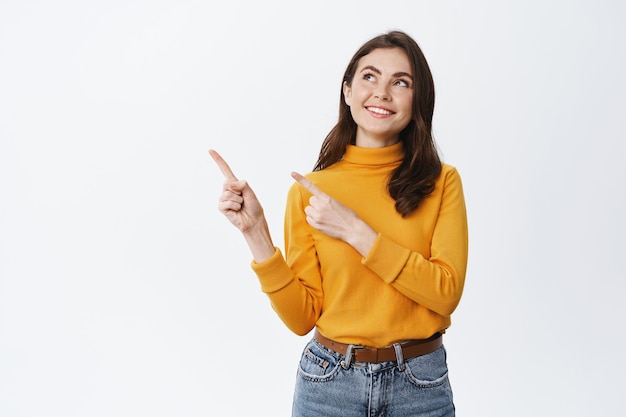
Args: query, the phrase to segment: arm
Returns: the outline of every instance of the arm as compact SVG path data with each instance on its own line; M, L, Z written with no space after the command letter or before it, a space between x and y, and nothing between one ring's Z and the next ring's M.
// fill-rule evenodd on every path
M286 260L277 254L268 261L261 264L253 263L252 267L257 274L263 291L267 294L274 310L291 331L299 335L307 334L315 325L321 313L323 297L321 277L314 240L304 215L304 206L300 190L295 185L290 188L287 198L284 225L285 235Z
M297 278L277 247L273 245L271 237L262 207L250 186L244 181L238 180L224 159L215 150L209 150L210 154L225 177L222 194L219 199L218 208L242 233L253 255L252 269L256 272L260 282L262 291L267 294L274 309L285 324L296 334L304 335L312 329L321 311L321 284L316 288ZM306 248L307 254L303 257L316 265L316 255L312 239L307 239L306 234L299 239ZM292 204L298 205L299 199L292 193L288 207ZM290 210L294 213L303 212L301 204L299 209ZM313 275L319 277L319 272L312 271ZM286 217L290 219L289 210Z
M342 205L299 174L292 173L292 177L313 194L305 210L306 220L311 226L332 237L342 240L351 245L363 256L363 264L375 273L384 281L412 300L443 316L449 316L459 303L464 284L468 249L468 236L466 212L461 180L455 168L443 173L439 211L431 214L437 219L430 245L430 255L428 259L419 253L397 244L387 237L378 233L357 216L354 211Z
M464 285L468 253L468 229L465 204L461 180L457 171L453 169L446 172L443 181L442 196L430 246L430 254L428 258L399 245L384 236L379 235L369 254L363 259L363 263L386 282L411 299L437 313L449 317L459 303Z

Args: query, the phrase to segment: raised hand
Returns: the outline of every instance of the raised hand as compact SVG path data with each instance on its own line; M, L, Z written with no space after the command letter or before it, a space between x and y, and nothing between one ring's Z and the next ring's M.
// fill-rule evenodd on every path
M368 253L378 234L368 225L351 209L343 205L333 198L321 190L309 180L298 173L294 172L290 175L313 195L309 200L309 205L305 209L306 219L308 224L331 237L344 241L352 246L364 256Z
M269 258L276 252L261 205L252 189L246 181L237 179L224 159L214 150L209 150L209 153L218 166L225 178L223 186L223 191L219 198L218 209L242 232L256 262L262 262Z
M240 180L236 177L227 163L215 150L209 150L210 155L216 163L225 178L223 185L223 191L219 198L218 204L218 208L242 233L246 233L259 224L265 221L262 207L253 190L245 180Z

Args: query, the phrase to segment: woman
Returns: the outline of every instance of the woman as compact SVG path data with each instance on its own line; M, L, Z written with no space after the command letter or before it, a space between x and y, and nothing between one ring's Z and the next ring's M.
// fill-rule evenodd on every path
M209 152L227 178L217 207L243 233L254 259L252 266L275 311L292 331L303 336L315 328L314 336L305 347L299 366L293 405L293 416L453 416L455 411L441 336L451 324L450 316L459 302L464 284L468 246L466 211L460 176L454 167L441 162L431 133L434 104L434 87L431 72L422 51L413 39L403 32L393 31L373 38L360 48L349 63L343 78L338 122L325 139L313 172L305 176L292 172L295 182L288 192L285 220L285 257L273 244L261 206L247 182L238 180L217 151Z

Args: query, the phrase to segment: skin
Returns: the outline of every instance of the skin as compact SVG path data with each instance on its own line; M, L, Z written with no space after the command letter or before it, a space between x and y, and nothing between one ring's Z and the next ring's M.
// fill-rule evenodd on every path
M398 48L376 49L360 59L351 86L344 82L343 89L345 102L350 108L351 114L357 125L356 140L356 145L362 147L375 148L393 145L398 142L400 133L412 119L413 79L411 65L405 52Z
M412 73L409 61L404 51L397 48L374 49L370 54L361 58L352 85L344 84L343 88L346 104L350 106L353 118L357 124L356 146L378 148L392 145L398 142L400 133L412 118ZM268 259L276 252L261 205L253 190L245 180L239 180L219 153L212 149L208 151L225 178L218 202L218 208L243 235L250 249L255 262L260 263ZM377 232L359 218L353 210L343 205L320 189L299 173L291 172L292 178L313 194L305 211L308 224L331 237L341 240L349 244L364 257L369 252L377 236Z

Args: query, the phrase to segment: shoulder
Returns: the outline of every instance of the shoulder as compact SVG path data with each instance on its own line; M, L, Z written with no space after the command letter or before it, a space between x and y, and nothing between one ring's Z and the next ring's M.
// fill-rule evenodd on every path
M463 185L461 177L458 170L455 166L444 163L442 165L442 170L436 182L435 188L438 189L442 196L457 196L462 198L463 194Z
M442 163L442 169L440 174L435 183L435 189L438 189L440 193L446 193L453 192L453 190L462 190L463 186L461 176L456 166L451 165L446 163Z
M441 174L443 175L447 175L450 173L456 173L458 176L458 172L457 167L447 163L442 163L442 169Z
M461 177L458 170L456 166L451 165L447 163L442 163L442 169L438 178L436 182L447 182L453 180L460 181Z

